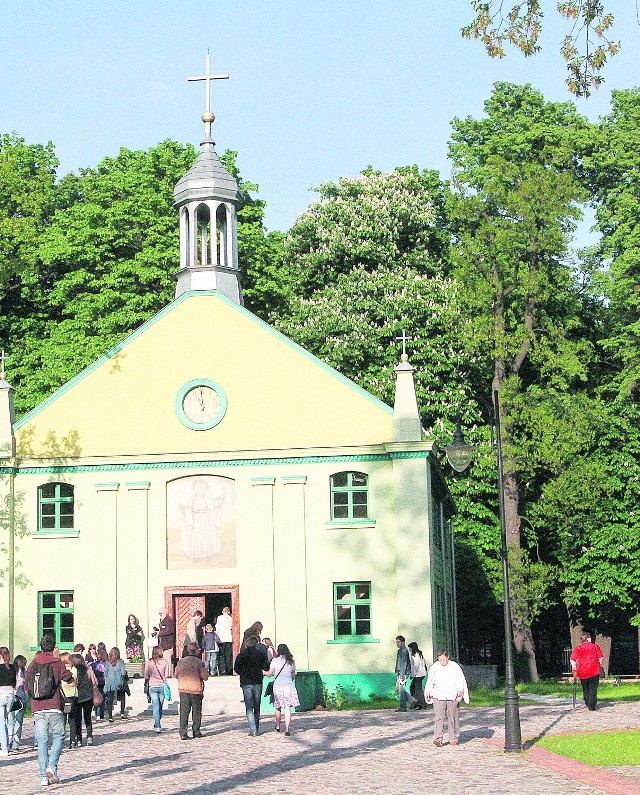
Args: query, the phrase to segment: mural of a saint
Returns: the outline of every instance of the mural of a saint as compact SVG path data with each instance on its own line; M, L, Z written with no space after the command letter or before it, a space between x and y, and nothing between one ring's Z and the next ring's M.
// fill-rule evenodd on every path
M191 484L191 493L180 493L181 533L182 548L185 555L196 560L209 557L220 552L221 548L220 528L224 495L223 490L218 482L208 483L205 479L197 478Z

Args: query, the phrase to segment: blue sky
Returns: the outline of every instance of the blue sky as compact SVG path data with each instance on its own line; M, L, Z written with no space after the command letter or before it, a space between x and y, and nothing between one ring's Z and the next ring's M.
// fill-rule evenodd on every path
M564 30L553 0L546 0L547 14L542 54L528 60L514 52L501 61L490 61L480 43L463 40L458 31L472 17L469 0L319 0L290 1L148 0L90 3L74 0L0 1L0 132L16 131L31 143L53 141L60 161L60 174L97 164L103 157L116 155L120 147L147 148L166 138L197 144L201 140L204 85L187 82L187 77L203 73L206 49L210 47L213 71L230 73L230 80L214 83L211 103L217 119L213 129L218 150L235 149L243 177L260 185L260 197L267 201L267 227L286 230L314 197L309 187L357 173L369 164L383 170L414 163L450 176L446 153L452 117L479 115L495 81L530 82L550 100L570 100L564 85L565 68L558 51ZM611 89L640 85L640 29L633 0L605 0L617 19L613 35L622 40L623 50L605 70L606 83L594 98L577 102L580 111L594 120L608 111Z

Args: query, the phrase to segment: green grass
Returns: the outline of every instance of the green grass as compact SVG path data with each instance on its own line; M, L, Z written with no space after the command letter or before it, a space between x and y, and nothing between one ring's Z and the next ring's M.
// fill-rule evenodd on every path
M612 683L601 683L598 689L598 696L599 700L614 702L621 701L640 701L640 682L635 683L626 683L616 686ZM524 683L516 685L519 693L528 693L572 699L573 691L573 684L554 681L543 681L535 683ZM577 699L582 700L582 689L578 682L577 689Z
M327 704L329 709L342 710L397 709L399 700L391 695L386 698L372 695L368 700L362 700L345 697L330 698ZM573 684L554 681L543 681L535 683L523 683L516 686L519 694L528 693L566 699L571 702L573 695ZM598 690L598 700L611 702L626 701L640 701L640 682L616 686L612 684L601 684ZM462 704L462 708L485 707L501 707L504 703L503 683L495 689L480 686L470 687L470 705ZM519 703L523 706L539 703L521 697ZM577 692L578 703L582 703L582 691L578 683Z
M599 732L571 735L561 735L545 737L538 741L537 745L548 750L593 766L640 766L640 730Z

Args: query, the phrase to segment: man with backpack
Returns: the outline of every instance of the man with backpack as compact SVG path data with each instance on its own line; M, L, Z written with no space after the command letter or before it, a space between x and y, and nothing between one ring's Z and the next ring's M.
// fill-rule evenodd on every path
M601 670L604 662L604 655L598 644L592 642L591 634L583 630L581 634L581 643L572 652L570 658L573 675L578 677L581 681L584 701L589 711L595 711L597 702L597 692Z
M73 684L73 677L71 672L54 653L55 639L49 635L43 635L40 644L41 651L36 654L34 659L28 668L25 679L26 688L31 700L31 707L34 719L34 729L37 739L40 776L42 786L60 783L57 767L64 742L65 731L59 682L63 681ZM49 731L52 736L52 744L49 750Z

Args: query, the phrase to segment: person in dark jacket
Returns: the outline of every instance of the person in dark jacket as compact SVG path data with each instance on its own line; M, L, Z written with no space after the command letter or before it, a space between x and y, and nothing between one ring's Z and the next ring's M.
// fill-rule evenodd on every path
M397 654L395 670L396 676L396 691L399 695L400 701L399 712L407 712L407 700L413 705L418 703L416 698L406 690L406 684L408 679L411 675L411 661L409 651L406 646L404 636L398 635L396 638Z
M240 676L240 685L243 692L249 730L248 735L254 737L259 733L260 712L263 682L263 676L269 669L269 661L266 647L259 643L259 637L254 635L247 638L245 642L246 646L238 655L234 664L234 672Z
M25 678L27 693L32 685L37 669L46 665L50 667L55 687L51 698L32 699L31 704L38 747L38 761L42 786L59 783L58 763L64 742L65 731L61 696L59 687L61 680L74 685L73 676L55 653L55 639L49 635L43 635L40 644L40 649L27 670ZM52 744L49 750L49 731L52 736Z

